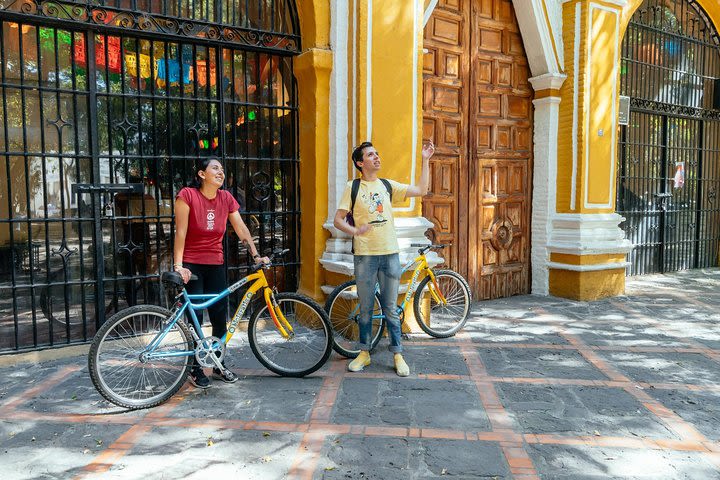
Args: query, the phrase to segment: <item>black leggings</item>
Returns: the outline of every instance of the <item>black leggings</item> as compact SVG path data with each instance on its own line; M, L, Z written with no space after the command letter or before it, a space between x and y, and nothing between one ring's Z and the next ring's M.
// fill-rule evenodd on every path
M184 267L189 269L192 273L198 277L197 280L191 280L186 285L186 291L190 294L213 294L222 292L227 286L227 282L224 265L210 265L187 263L183 263ZM212 335L220 339L227 332L227 322L228 302L227 297L208 308L208 314L212 327ZM203 320L202 312L195 312L201 325ZM188 313L188 322L192 323Z

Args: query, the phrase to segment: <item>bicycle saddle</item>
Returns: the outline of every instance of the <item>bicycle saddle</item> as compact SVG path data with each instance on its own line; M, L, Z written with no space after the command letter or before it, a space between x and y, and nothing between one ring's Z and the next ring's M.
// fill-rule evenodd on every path
M173 272L163 272L161 275L161 279L162 283L167 284L175 285L180 287L184 287L184 283L181 275L177 272L171 271ZM190 278L191 280L195 280L198 278L196 275L192 274Z

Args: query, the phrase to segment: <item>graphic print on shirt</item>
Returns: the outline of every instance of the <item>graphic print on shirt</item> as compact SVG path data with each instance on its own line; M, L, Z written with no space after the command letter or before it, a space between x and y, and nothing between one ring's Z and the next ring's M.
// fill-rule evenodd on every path
M207 221L207 230L213 230L215 225L215 211L213 210L208 210L206 215Z
M368 207L368 211L371 215L375 213L375 220L370 221L369 224L381 224L387 222L387 220L383 215L383 201L384 199L382 193L371 193L368 195L363 195L363 200Z

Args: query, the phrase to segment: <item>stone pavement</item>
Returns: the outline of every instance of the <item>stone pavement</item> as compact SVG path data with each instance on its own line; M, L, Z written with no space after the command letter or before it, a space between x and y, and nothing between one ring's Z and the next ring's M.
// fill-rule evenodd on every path
M70 348L64 358L10 365L25 358L19 355L0 357L0 462L3 479L70 478L124 478L161 479L219 477L245 479L474 479L478 478L551 479L720 479L720 269L711 269L629 280L627 296L587 303L527 295L477 304L463 333L445 341L414 334L406 343L406 355L412 374L401 380L391 371L392 359L383 344L364 373L347 373L346 361L334 354L326 367L309 379L280 379L259 367L245 342L230 351L229 364L242 378L234 385L216 383L206 392L187 386L167 403L151 410L127 412L108 404L95 392L88 377L85 357ZM55 350L39 357L58 356Z

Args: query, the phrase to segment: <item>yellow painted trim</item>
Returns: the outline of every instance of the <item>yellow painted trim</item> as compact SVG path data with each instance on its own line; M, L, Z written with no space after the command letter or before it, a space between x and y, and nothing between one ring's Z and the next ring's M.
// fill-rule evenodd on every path
M563 43L565 50L566 67L565 72L567 77L560 89L561 102L559 106L557 156L556 197L556 203L555 208L558 213L578 213L581 171L579 163L584 154L583 145L585 138L582 120L584 115L584 108L583 103L585 83L582 74L584 70L583 40L586 30L584 0L579 0L574 2L567 2L562 5L563 25ZM573 156L576 143L578 164L573 172ZM572 197L573 173L576 186L574 201L575 208L572 208ZM578 4L580 9L578 17L576 13ZM577 131L573 131L575 120ZM578 51L578 58L576 59L576 47ZM576 28L578 41L576 46Z
M553 252L550 256L550 261L570 265L596 265L610 263L615 263L624 262L627 257L623 254L608 254L586 255L580 255L566 254Z
M586 115L584 125L586 132L585 154L582 158L582 206L582 210L600 213L609 213L615 210L615 196L617 149L617 111L618 79L620 56L620 42L619 37L620 11L617 7L610 8L591 2L587 21L590 29L585 40L590 43L584 53L587 57L586 80L589 84L585 98ZM600 41L606 37L609 41Z
M315 48L329 48L330 28L330 7L329 0L296 0L300 27L302 50L307 50Z
M550 36L551 43L553 50L554 57L556 64L557 71L562 72L564 68L559 59L558 51L554 36L554 31L551 23L549 17L549 13L547 9L546 1L542 0L542 4L545 22L547 26Z
M551 97L560 97L561 95L561 90L559 89L555 89L549 88L551 89L536 90L535 92L534 99L539 99Z
M550 269L549 276L549 290L551 295L583 301L589 301L623 294L625 290L625 269L618 269L580 272L567 270Z
M327 182L327 174L329 155L329 140L328 136L330 112L330 74L333 62L333 53L327 49L310 49L294 59L294 71L298 86L299 123L300 189L304 194L300 195L300 210L302 214L302 232L300 244L300 256L302 264L300 271L300 291L316 299L321 299L323 294L320 288L323 282L323 270L318 260L322 254L328 234L323 227L327 214L328 195Z

